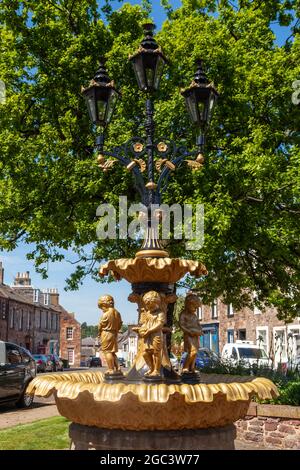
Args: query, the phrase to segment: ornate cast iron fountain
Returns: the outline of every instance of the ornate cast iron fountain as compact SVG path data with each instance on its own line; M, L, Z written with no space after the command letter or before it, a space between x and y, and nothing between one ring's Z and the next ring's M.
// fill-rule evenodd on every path
M245 415L252 397L257 396L263 399L271 398L277 394L276 386L266 378L243 377L199 374L195 371L194 356L201 327L195 314L198 302L195 295L187 296L185 307L179 320L185 336L185 344L188 355L182 375L172 369L168 353L172 324L172 306L176 302L175 283L187 274L200 278L208 272L200 261L170 258L168 253L162 246L151 217L152 204L160 204L162 194L172 173L185 163L194 168L201 168L204 162L203 151L206 132L212 108L218 94L213 84L208 82L200 60L194 80L189 88L183 92L192 120L199 128L195 151L190 151L174 142L163 139L155 139L153 109L150 93L158 88L159 82L166 59L153 37L153 25L147 24L145 28L145 36L138 51L131 58L140 90L147 93L145 137L135 137L125 144L110 151L104 151L105 129L111 118L119 93L108 76L103 62L88 87L83 89L92 122L102 128L102 134L97 137L98 165L104 171L110 170L117 160L133 173L142 202L147 208L147 231L143 245L134 258L110 260L100 268L99 276L113 275L116 280L125 279L133 288L128 300L137 303L139 312L137 331L139 337L138 352L133 365L126 375L120 374L114 364L113 355L109 356L110 370L104 374L100 372L80 372L46 375L33 379L27 392L46 397L53 393L60 413L71 421L70 432L73 449L204 449L233 448L234 428L232 423ZM115 335L119 326L112 332L109 315L118 317L111 296L107 296L98 302L106 317L102 323L101 331L105 331L102 341L106 352L114 354ZM143 175L147 169L146 183ZM155 183L155 171L159 176Z

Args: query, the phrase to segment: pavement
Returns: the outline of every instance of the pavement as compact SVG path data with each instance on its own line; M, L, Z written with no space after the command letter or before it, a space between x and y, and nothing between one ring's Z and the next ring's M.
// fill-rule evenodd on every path
M16 408L14 404L1 405L0 410L0 429L8 428L14 426L31 423L35 421L52 417L59 416L59 413L52 397L47 399L38 397L36 397L33 404L31 408L27 409L20 409Z

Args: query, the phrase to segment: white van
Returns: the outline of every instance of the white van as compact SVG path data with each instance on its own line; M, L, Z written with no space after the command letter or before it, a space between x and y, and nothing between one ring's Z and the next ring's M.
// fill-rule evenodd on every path
M250 365L255 364L259 366L272 366L270 359L262 348L250 341L237 341L234 343L226 343L222 351L221 357L225 360L229 360L235 363L240 361Z

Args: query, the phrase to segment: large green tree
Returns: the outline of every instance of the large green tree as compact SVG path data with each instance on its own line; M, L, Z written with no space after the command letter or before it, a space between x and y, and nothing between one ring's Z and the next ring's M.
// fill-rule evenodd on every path
M188 85L193 75L195 58L204 57L209 78L214 81L220 93L207 144L205 165L201 171L180 170L173 175L164 202L205 203L205 242L202 250L186 252L184 243L169 243L170 255L201 259L210 272L198 285L205 301L220 295L236 306L251 302L250 290L256 291L258 301L277 306L281 315L288 320L299 313L300 299L299 267L300 195L299 107L292 102L293 82L300 77L299 0L236 1L182 0L182 7L173 11L168 1L162 1L168 17L158 34L158 40L171 62L156 99L156 132L184 142L191 148L195 141L179 89ZM137 200L131 174L118 166L105 174L98 168L93 147L94 138L80 90L94 74L100 56L105 55L111 76L115 78L123 96L109 130L106 142L108 148L142 132L141 121L145 99L138 92L128 57L137 47L142 37L142 23L149 13L149 1L142 2L142 6L125 5L113 12L110 1L82 0L2 0L0 7L0 78L6 85L6 102L0 105L0 242L2 249L12 249L21 241L35 244L36 248L30 255L41 270L46 260L62 260L62 250L74 249L78 253L80 261L68 284L72 289L86 272L96 276L96 267L102 259L132 256L136 248L135 241L115 240L99 241L96 237L96 207L103 202L117 203L118 194L128 195L130 201ZM272 27L274 23L292 28L290 36L282 46L277 46Z

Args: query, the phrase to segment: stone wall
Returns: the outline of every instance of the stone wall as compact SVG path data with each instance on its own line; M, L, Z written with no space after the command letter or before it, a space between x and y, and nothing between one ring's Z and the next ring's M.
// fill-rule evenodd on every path
M237 439L249 443L258 444L262 447L273 449L281 449L300 450L300 406L274 405L262 405L251 402L247 415L244 419L240 420L235 423L237 432Z

